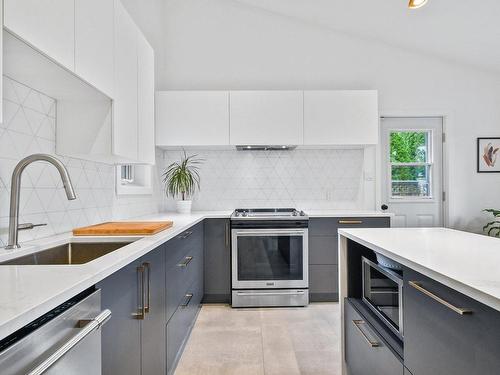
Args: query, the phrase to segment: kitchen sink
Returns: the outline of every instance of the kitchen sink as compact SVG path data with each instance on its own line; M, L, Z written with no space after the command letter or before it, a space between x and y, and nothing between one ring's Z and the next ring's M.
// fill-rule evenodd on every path
M0 263L0 265L77 265L84 264L121 248L132 242L112 242L86 243L70 242L65 244L43 250L27 255L6 261Z

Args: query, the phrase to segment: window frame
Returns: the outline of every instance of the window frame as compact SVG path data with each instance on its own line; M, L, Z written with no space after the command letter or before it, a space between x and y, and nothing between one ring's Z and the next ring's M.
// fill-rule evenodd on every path
M388 178L387 177L388 184L387 188L389 193L388 198L389 202L421 202L426 203L435 201L433 181L434 169L434 146L433 144L434 130L426 128L392 128L388 130L387 139L387 152L385 156L387 168ZM413 133L427 133L427 155L426 162L407 162L409 163L395 162L391 162L391 133ZM411 167L424 167L428 168L429 194L428 196L394 196L392 186L393 181L392 176L392 171L394 166L398 167L402 167L406 166Z

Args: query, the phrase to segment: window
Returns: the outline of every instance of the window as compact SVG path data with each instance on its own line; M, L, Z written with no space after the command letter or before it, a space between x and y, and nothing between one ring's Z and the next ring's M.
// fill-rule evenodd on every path
M391 197L395 199L411 198L424 199L432 198L432 191L431 184L433 163L432 165L431 145L432 131L420 131L396 130L390 132L389 138L390 146L389 155L390 169Z
M140 165L129 164L125 165L119 165L116 169L116 189L117 195L141 195L152 194L152 166L148 165Z

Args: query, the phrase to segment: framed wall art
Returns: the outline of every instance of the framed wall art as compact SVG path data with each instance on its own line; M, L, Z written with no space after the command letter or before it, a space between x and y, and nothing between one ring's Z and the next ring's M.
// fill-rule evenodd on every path
M500 173L500 137L484 137L477 139L477 173Z

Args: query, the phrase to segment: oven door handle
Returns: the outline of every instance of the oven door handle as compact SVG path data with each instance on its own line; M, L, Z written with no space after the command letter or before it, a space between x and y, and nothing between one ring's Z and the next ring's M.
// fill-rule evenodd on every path
M261 292L237 292L237 295L242 296L258 296L269 295L267 296L274 295L303 295L306 293L303 291L271 291L267 292L263 291Z

